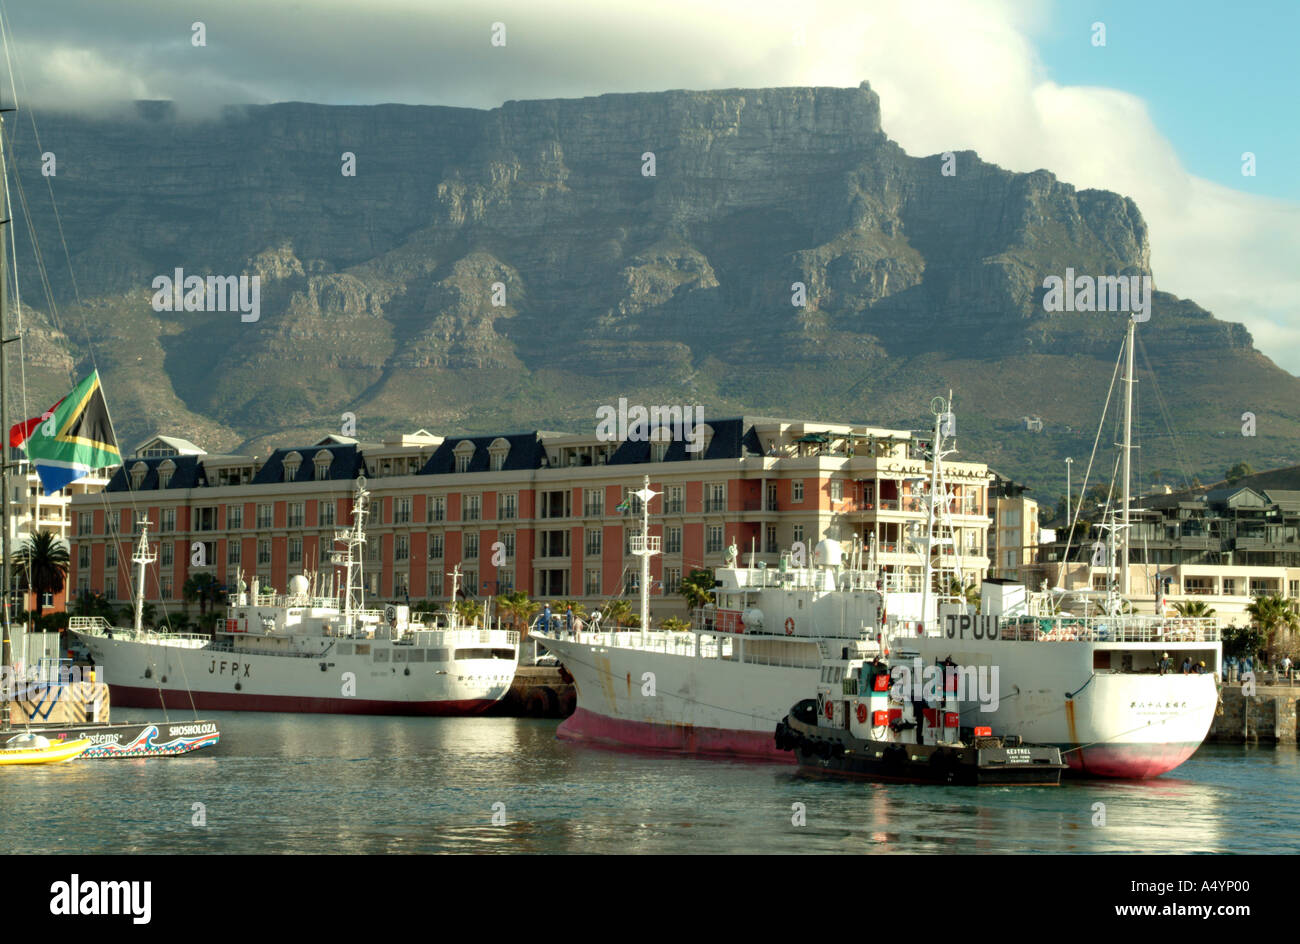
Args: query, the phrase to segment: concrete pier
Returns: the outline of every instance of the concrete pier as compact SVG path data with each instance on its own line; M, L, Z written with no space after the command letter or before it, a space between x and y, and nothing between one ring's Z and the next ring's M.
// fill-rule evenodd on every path
M1220 701L1207 741L1223 743L1297 743L1297 701L1300 697L1300 683L1293 684L1283 680L1278 684L1256 683L1254 696L1242 696L1240 683L1221 685Z

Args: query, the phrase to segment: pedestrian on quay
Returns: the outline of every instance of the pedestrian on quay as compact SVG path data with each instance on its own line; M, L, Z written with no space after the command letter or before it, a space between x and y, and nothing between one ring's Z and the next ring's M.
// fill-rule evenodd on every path
M573 610L571 605L567 605L564 619L566 635L571 637L573 632L574 618Z
M1189 657L1185 657L1182 667L1182 674L1186 675L1191 674L1192 668L1192 663Z
M1234 656L1229 656L1225 661L1225 682L1232 683L1234 679L1234 675L1237 665L1237 658Z
M1164 651L1158 663L1158 671L1160 675L1163 675L1170 671L1171 667L1171 660L1168 653Z
M1280 663L1281 669L1287 681L1290 682L1292 677L1292 669L1293 665L1292 661L1288 655L1284 655Z
M1252 673L1253 667L1253 662L1249 656L1243 656L1239 664L1239 680L1245 681L1246 675Z
M543 609L542 618L542 624L546 633L550 633L553 627L552 624L552 611L549 603L546 603Z

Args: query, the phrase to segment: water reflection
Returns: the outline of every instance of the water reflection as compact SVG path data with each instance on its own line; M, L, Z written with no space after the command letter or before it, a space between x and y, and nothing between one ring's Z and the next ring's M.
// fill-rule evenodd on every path
M1146 782L1070 781L1057 788L969 788L877 784L801 778L792 767L620 753L556 741L555 722L498 718L450 719L360 718L229 713L220 716L224 740L215 750L184 758L93 762L0 771L0 842L17 852L536 852L757 853L1244 852L1300 852L1300 770L1295 749L1206 746L1174 776ZM203 803L207 826L192 826L194 803ZM1104 825L1096 825L1098 804L1104 804Z

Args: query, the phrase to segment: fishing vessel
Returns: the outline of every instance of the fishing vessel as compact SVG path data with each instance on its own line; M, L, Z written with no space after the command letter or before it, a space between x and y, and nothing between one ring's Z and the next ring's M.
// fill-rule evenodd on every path
M1018 736L994 736L991 726L962 726L956 665L935 663L930 676L938 681L928 693L907 663L891 665L875 642L854 642L824 660L816 696L799 702L776 727L774 742L778 750L792 751L802 771L880 781L956 785L1058 785L1065 767L1058 748L1024 743Z
M728 566L715 570L715 602L693 611L690 632L647 631L648 556L643 556L641 629L631 632L608 632L597 624L588 632L537 632L575 678L577 709L558 729L561 738L623 748L748 757L789 762L791 754L776 749L770 734L786 712L816 687L824 654L850 642L873 641L901 657L987 668L992 691L960 709L964 725L975 719L1001 732L1059 748L1072 772L1116 778L1148 778L1172 770L1192 755L1208 733L1216 707L1221 647L1216 620L1137 615L1121 594L1081 615L1069 612L1070 593L1033 591L1015 583L985 581L978 609L951 593L949 575L959 571L950 515L953 499L944 480L943 461L956 431L950 400L935 398L930 482L922 494L927 525L908 537L919 556L915 569L877 566L873 549L823 539L805 561L792 548L777 568ZM1125 414L1123 516L1127 525L1133 329L1130 320L1127 339L1129 395ZM1206 663L1205 674L1165 673L1162 664ZM657 554L656 537L633 537L633 554ZM649 535L648 500L643 501L642 535ZM1123 557L1128 560L1127 531L1119 524Z
M339 581L316 574L295 575L283 592L262 589L256 576L249 587L240 575L226 613L212 635L155 632L141 627L142 585L137 593L135 626L121 630L98 618L75 619L70 627L102 671L116 702L135 707L192 707L196 709L407 715L459 715L481 713L503 698L512 683L519 657L519 633L495 627L462 626L454 607L444 614L414 620L407 606L387 605L383 611L365 608L361 565L369 494L364 476L357 479L351 530L337 531L334 561L344 575ZM153 561L144 521L134 561ZM453 600L459 591L459 566L453 572Z

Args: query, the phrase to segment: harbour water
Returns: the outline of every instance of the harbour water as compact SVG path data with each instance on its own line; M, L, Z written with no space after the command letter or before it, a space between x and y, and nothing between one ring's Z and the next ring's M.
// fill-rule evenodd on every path
M181 758L82 762L44 767L0 769L0 845L16 853L418 853L457 852L614 853L1291 853L1300 852L1300 761L1296 749L1208 744L1173 774L1148 782L1070 781L1058 788L971 788L868 784L804 779L793 767L624 753L578 746L555 740L556 721L506 718L392 718L216 712L224 737L219 746Z

